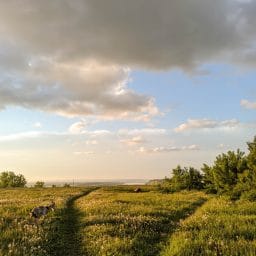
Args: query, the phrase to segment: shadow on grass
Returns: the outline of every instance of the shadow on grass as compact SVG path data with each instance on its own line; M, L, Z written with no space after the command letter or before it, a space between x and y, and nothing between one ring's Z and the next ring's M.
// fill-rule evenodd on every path
M100 225L112 225L114 228L106 232L106 235L115 238L115 237L124 238L130 237L132 242L129 246L120 248L115 251L112 251L113 255L128 256L155 256L160 254L162 250L169 238L175 231L178 227L180 220L184 219L188 217L195 212L195 210L203 205L208 199L203 198L199 198L198 200L190 204L189 206L178 211L177 210L162 212L155 212L148 215L153 217L154 220L149 222L141 222L137 227L135 232L134 228L124 219L115 219L114 217L106 219L99 219L92 221L85 222L83 226ZM121 224L126 226L126 230L119 233L118 228ZM110 253L105 255L111 255Z
M81 213L75 206L75 201L80 198L87 195L97 188L92 189L84 192L78 195L72 197L67 200L65 207L57 212L55 220L52 222L48 230L47 243L45 243L44 248L46 252L46 255L57 256L85 256L82 250L82 239L80 231L80 221Z
M133 241L133 244L129 255L144 256L155 256L160 254L162 250L169 238L175 231L178 227L180 221L188 217L194 213L196 209L202 206L208 199L203 198L199 198L196 202L193 203L188 207L181 209L183 210L166 213L159 213L157 216L160 220L157 225L148 228L154 230L154 233L146 231L137 235Z

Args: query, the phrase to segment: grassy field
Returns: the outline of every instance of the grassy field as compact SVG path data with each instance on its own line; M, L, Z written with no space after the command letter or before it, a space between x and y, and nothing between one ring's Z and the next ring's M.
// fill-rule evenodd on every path
M117 186L101 188L90 187L84 188L57 188L35 189L0 189L0 256L7 256L124 256L151 256L155 255L168 256L178 255L183 256L204 255L249 256L256 255L256 203L241 200L234 203L224 197L207 196L202 192L185 192L170 194L163 194L157 191L154 186L142 186L142 193L134 193L134 186ZM53 199L57 205L57 210L51 213L37 225L33 221L29 216L30 210L35 206L48 204Z
M161 256L188 256L207 255L212 256L216 255L241 256L252 256L256 255L256 203L245 201L240 201L232 202L226 198L212 198L192 215L182 222L180 228L171 236L169 246L162 252Z
M51 225L55 218L56 214L51 213L39 225L35 225L34 221L29 217L29 213L32 208L39 205L45 205L49 204L51 200L54 200L57 205L57 213L64 207L67 199L73 196L81 193L84 189L78 188L48 188L46 189L1 189L0 192L0 255L6 256L33 255L37 256L46 255L46 248L43 246L46 242L51 231Z
M127 189L120 188L111 189L101 189L91 193L88 197L83 197L78 200L78 207L83 214L81 219L82 245L82 250L87 255L121 255L126 256L130 255L143 256L158 255L164 245L167 238L176 228L180 220L185 218L192 213L198 207L205 202L206 198L204 194L199 192L170 194L164 194L154 191L138 193L133 193L133 188Z

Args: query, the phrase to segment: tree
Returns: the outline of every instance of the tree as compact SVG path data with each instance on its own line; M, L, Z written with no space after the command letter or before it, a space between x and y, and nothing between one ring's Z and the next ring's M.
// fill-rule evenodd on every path
M171 192L178 191L186 189L190 190L195 189L201 189L203 188L202 177L201 173L199 171L192 167L186 167L182 168L182 167L178 165L177 167L172 170L172 174L171 178L166 178L162 185L161 186L163 190L167 192Z
M17 175L13 172L9 172L8 171L0 173L0 186L1 188L16 187L25 187L26 183L27 183L25 178L24 176L20 174Z
M248 172L248 176L247 179L249 179L252 187L256 188L256 136L255 136L253 141L247 143L248 147L249 153L247 157Z
M202 181L204 185L204 187L208 193L217 193L217 190L214 178L214 175L213 168L209 166L206 164L205 163L201 169L203 174L203 176Z
M43 188L45 185L46 184L42 181L37 181L34 186L36 188Z
M186 188L190 190L195 189L201 189L203 188L202 175L198 170L192 167L189 167L186 172L185 176L186 182Z
M232 151L228 151L225 155L224 153L216 157L216 159L212 168L213 176L213 182L217 191L221 193L224 192L228 192L232 191L239 181L239 175L243 174L243 172L247 170L247 160L243 152L238 149L236 152Z

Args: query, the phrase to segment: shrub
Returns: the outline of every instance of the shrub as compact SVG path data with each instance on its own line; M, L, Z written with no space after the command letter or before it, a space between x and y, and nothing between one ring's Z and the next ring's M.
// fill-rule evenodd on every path
M14 172L10 172L6 171L7 172L2 172L0 175L0 188L17 187L25 187L25 186L27 182L24 176L20 174L16 175Z
M37 181L34 186L36 188L43 188L45 185L46 184L42 181Z

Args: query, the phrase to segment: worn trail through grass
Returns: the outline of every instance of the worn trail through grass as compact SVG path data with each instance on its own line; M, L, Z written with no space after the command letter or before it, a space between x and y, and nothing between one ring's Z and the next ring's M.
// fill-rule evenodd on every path
M78 200L77 204L83 213L80 218L81 222L80 229L82 233L84 255L97 256L107 255L126 256L156 256L160 254L172 233L176 231L179 226L180 221L185 219L191 215L209 199L205 194L196 192L190 193L163 194L151 191L137 194L132 191L123 190L120 187L119 190L115 189L101 189L94 192L89 195Z
M79 209L75 205L76 200L89 194L98 188L93 188L78 195L72 197L68 199L64 208L57 212L57 217L52 223L48 237L48 241L45 245L46 255L59 256L66 256L64 255L73 256L83 256L85 255L82 250L82 239L80 231L80 219L81 213Z

